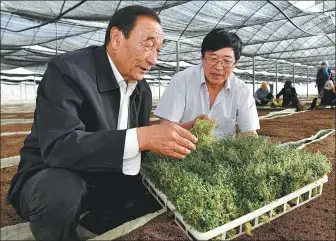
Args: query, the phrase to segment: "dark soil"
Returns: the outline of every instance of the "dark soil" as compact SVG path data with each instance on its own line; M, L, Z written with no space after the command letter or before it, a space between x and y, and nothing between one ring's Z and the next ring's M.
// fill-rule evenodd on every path
M259 135L267 136L271 137L271 140L275 142L281 142L296 141L305 138L307 138L315 134L320 130L325 129L330 129L335 128L335 110L327 109L329 110L323 110L309 111L288 116L284 117L280 117L273 119L264 120L260 120L261 129L257 131Z
M5 202L10 182L17 170L17 166L11 166L13 167L1 168L1 182L0 180L1 186L1 211L0 228L10 225L13 225L19 223L26 222L17 215L14 209L10 205L6 205Z
M237 238L240 240L335 240L335 172L330 173L328 183L325 184L322 196L311 202L275 220L252 231L253 237L244 236ZM282 142L293 141L308 137L314 134L319 130L324 129L334 128L335 124L335 110L320 110L315 111L300 113L290 116L261 121L261 129L257 132L261 135L265 135L269 136L271 141ZM187 240L186 236L165 213L150 222L128 234L117 240ZM11 206L4 205L4 198L7 192L9 183L12 177L15 173L17 167L9 167L1 170L1 227L18 223L23 221L15 213ZM320 142L308 145L305 150L315 153L318 151L327 156L335 169L335 135L331 135L326 139ZM22 131L22 129L18 129L17 131ZM265 113L258 113L261 115Z
M3 119L33 119L34 117L34 113L1 113L1 114L0 118Z
M1 158L15 156L19 155L19 151L23 145L24 140L26 137L26 135L10 135L8 136L2 136L1 139Z
M22 124L15 124L1 125L1 133L10 132L26 131L30 131L32 126L32 123L24 123Z

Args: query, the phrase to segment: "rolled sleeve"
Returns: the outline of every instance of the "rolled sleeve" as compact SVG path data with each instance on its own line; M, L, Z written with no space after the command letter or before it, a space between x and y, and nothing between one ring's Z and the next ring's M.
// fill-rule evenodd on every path
M126 175L136 175L139 173L141 164L141 153L139 152L139 148L137 135L136 128L132 128L134 129L128 129L126 132L125 145L124 149L123 162L123 173Z
M254 131L260 129L260 127L258 115L256 107L254 98L252 94L248 89L247 87L244 87L241 96L238 102L237 115L237 123L239 128L241 132L245 132Z
M159 101L157 107L154 112L154 115L160 118L166 119L172 122L180 122L182 118L184 111L186 102L185 99L185 92L183 86L179 86L178 83L178 77L174 76L170 82L162 96Z

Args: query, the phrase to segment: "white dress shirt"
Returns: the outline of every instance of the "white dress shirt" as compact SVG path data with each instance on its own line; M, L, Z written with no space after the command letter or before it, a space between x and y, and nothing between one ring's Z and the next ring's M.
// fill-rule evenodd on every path
M198 116L206 113L209 117L216 118L218 127L213 130L212 135L221 137L236 134L236 122L239 128L243 132L253 131L260 128L259 124L259 120L252 92L248 88L246 84L232 73L226 81L224 87L218 94L211 109L210 106L210 99L208 90L205 79L203 67L201 64L189 68L174 75L165 91L161 97L154 114L155 115L173 122L187 122L193 120Z
M141 164L141 152L139 152L139 148L137 135L136 128L126 130L126 134L124 151L123 160L123 166L122 170L125 175L136 175L139 173ZM131 94L132 94L138 82L129 83L127 84L115 66L107 53L108 58L115 77L120 87L120 105L118 119L118 124L117 129L122 130L127 129L128 125L129 102Z

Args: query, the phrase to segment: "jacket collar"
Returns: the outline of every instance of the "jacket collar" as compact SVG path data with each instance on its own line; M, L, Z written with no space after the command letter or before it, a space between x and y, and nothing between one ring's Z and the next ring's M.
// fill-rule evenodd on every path
M108 59L105 46L104 45L95 49L94 55L96 70L96 79L99 92L103 92L113 90L119 88L119 85L115 77Z

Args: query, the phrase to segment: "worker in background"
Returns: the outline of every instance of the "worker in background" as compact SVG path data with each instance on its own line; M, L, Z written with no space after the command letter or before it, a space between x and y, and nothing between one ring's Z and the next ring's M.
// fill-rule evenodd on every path
M309 109L312 110L316 108L317 105L318 107L318 99L319 99L319 106L329 106L329 105L333 108L336 104L336 87L332 80L328 80L325 84L324 87L320 93L319 98L318 98L314 98Z
M316 85L318 89L318 95L320 95L320 93L323 89L325 84L328 80L333 80L333 76L331 71L329 68L328 61L323 61L321 65L321 68L318 70L316 80Z
M281 90L276 96L276 101L279 102L280 100L280 96L284 96L283 97L282 107L287 108L291 107L295 107L297 111L303 110L303 108L299 101L297 97L296 89L293 87L292 86L292 82L290 81L286 81L283 88Z
M261 85L260 88L258 88L254 95L254 96L256 103L257 106L263 106L268 104L268 103L273 101L274 96L270 93L269 89L269 85L268 82L264 81Z

